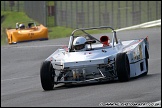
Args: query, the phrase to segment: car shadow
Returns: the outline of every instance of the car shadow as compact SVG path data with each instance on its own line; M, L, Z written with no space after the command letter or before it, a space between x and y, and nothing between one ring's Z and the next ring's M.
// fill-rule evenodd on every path
M112 81L108 81L94 82L88 82L82 83L70 84L64 85L66 84L61 84L61 83L56 85L58 86L53 88L55 89L51 90L46 90L48 91L52 91L64 89L71 89L76 88L80 87L78 88L83 87L89 86L100 85L106 84L115 83L119 81L117 80L110 80Z
M111 84L115 83L113 84L118 83L124 83L129 82L127 83L138 80L146 79L150 77L152 77L160 74L151 74L143 75L143 74L136 77L132 78L131 77L129 81L121 82L118 80L103 81L97 82L88 82L84 83L70 84L66 85L64 84L60 85L62 84L58 84L56 88L55 86L53 90L49 90L47 91L53 91L54 90L55 92L55 90L68 89L79 88L77 87L81 88L80 87L92 86L96 85L94 86L99 85L107 84Z

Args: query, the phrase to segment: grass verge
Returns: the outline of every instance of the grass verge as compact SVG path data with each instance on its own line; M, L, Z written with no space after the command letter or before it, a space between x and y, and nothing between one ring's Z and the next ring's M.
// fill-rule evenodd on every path
M6 28L15 28L16 24L15 26L16 22L23 22L34 21L38 24L39 24L38 22L30 18L23 12L3 11L1 11L1 45L5 45L8 44L7 39ZM48 36L49 34L49 39L61 38L68 37L70 36L72 31L75 29L71 28L57 26L55 27L48 27L48 32L49 30ZM106 30L107 31L103 30L102 31L100 30L89 30L88 34L89 33L94 34L100 33L104 33L108 31ZM3 17L3 22L2 19L2 15Z

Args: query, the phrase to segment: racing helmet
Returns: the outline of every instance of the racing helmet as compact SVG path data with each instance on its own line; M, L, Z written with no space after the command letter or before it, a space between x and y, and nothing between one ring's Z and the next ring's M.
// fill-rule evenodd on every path
M20 24L19 27L21 29L25 29L25 25L24 24Z
M74 40L73 45L75 50L78 51L85 51L86 50L86 46L85 41L86 43L86 38L82 37L78 37Z

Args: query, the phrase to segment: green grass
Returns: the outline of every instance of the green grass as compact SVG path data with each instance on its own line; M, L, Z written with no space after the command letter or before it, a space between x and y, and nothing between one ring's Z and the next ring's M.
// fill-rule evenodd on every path
M4 19L2 23L1 21L1 45L5 45L8 44L7 39L6 28L15 28L16 24L16 22L22 22L35 21L37 25L38 24L39 24L38 22L30 18L23 12L3 11L1 11L1 16L4 16ZM49 39L61 38L68 37L69 37L74 29L65 27L55 26L57 27L48 27L49 35ZM104 33L108 31L105 30L89 30L88 33L95 34L100 33ZM79 35L81 35L81 33L76 34Z
M54 6L54 1L47 1L47 5L50 6Z
M15 26L16 22L21 22L34 21L34 20L30 18L23 12L3 11L1 11L1 16L4 16L4 19L2 23L1 24L1 45L4 45L8 44L6 40L7 35L5 30L7 29L5 28L15 28L16 24ZM50 27L48 28L49 32L49 38L51 39L56 38L60 38L68 36L72 31L72 29L63 27ZM38 23L36 20L35 22L38 24Z
M25 21L29 21L32 19L28 18L28 16L22 12L15 12L5 11L1 11L1 16L4 16L3 22L1 24L1 45L7 44L6 38L7 36L5 29L6 31L6 28L15 28L16 24L15 26L16 22Z
M69 37L73 29L69 28L61 27L57 26L59 27L48 27L49 34L49 38L52 39L58 38Z

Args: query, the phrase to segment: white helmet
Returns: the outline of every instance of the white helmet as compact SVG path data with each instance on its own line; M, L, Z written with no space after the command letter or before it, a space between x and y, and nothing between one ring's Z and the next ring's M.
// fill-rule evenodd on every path
M20 24L19 27L21 29L25 29L25 25L24 24Z
M74 40L73 45L75 50L78 51L82 51L86 50L86 46L85 45L86 39L83 37L78 37Z

